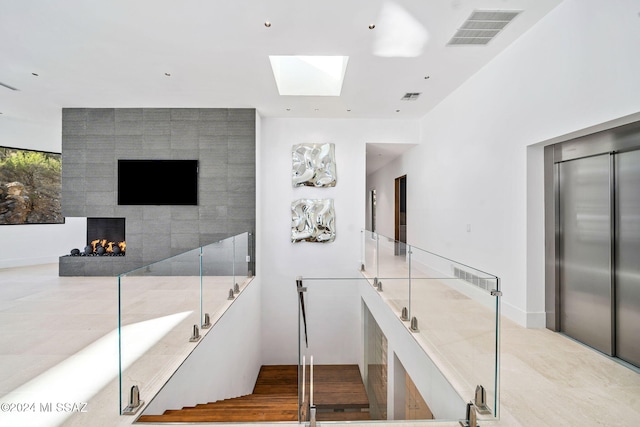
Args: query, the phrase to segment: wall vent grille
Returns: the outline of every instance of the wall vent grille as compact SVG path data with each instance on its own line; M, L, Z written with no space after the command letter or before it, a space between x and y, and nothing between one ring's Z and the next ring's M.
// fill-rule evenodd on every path
M486 45L504 29L521 11L482 10L475 10L456 32L447 45Z
M460 268L453 266L453 272L455 277L465 281L487 291L491 291L494 286L494 284L492 280L480 277L470 272Z

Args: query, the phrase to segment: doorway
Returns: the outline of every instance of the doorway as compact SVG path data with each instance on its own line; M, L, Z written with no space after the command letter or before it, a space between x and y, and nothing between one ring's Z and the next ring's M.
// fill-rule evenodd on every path
M395 222L395 247L394 252L396 256L406 255L407 229L406 206L407 205L406 194L407 176L404 175L395 179L395 216L394 214Z
M553 314L546 327L559 331L604 353L640 367L640 262L640 174L640 122L545 148L547 174L554 184L547 186L548 195L546 212L548 251L547 266L547 290L556 300L547 302L547 312Z

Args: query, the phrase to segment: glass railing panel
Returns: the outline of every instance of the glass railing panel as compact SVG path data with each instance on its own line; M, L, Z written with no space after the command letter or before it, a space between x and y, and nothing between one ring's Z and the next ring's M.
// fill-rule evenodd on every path
M448 258L414 247L412 247L411 261L412 265L412 277L433 278L442 277L457 278L488 291L492 290L491 281L496 279L496 276Z
M404 312L408 317L410 284L410 247L405 243L394 240L382 235L365 230L362 230L365 259L365 268L363 274L377 290L384 291L388 303L399 316Z
M236 282L241 283L245 281L247 277L252 276L252 271L250 274L251 256L250 252L252 233L244 233L234 237L234 274L237 278Z
M410 313L410 282L409 278L385 277L369 280L371 287L378 292L382 298L399 318L406 319L408 320Z
M227 239L204 246L201 250L202 251L201 262L202 266L201 287L202 320L204 329L208 327L207 322L207 315L209 321L215 318L222 306L221 302L227 300L231 294L235 295L234 264L234 237Z
M493 419L498 412L499 333L497 296L488 291L456 278L414 278L412 282L411 301L411 315L416 319L410 322L411 327L415 327L417 337L441 371L461 394L470 400L475 399L477 387L481 385L484 390L484 401L479 406L486 405L486 413L477 415L479 419ZM488 278L493 286L497 290L497 280Z
M409 322L403 322L396 313L389 311L387 289L380 291L374 288L368 279L334 279L302 278L300 282L304 307L299 303L299 391L301 422L308 422L311 413L310 404L315 404L316 421L357 422L380 422L414 420L433 422L457 422L464 420L466 403L474 398L475 389L470 392L466 382L488 381L489 373L485 373L485 359L491 358L486 341L485 321L473 328L468 337L464 335L465 331L450 327L447 333L455 333L453 338L434 337L454 353L440 352L417 331L411 331ZM422 301L424 291L433 303L445 304L452 300L451 308L458 309L458 300L440 289L436 283L431 284L435 289L431 295L429 285L422 283L417 296L426 307L417 311L420 316L432 306ZM441 326L458 313L441 310L438 321ZM461 373L481 369L482 373L470 379L457 380ZM446 375L442 375L440 369L453 372L453 384ZM463 337L472 343L468 347L457 344ZM313 361L313 388L311 384L311 357ZM427 336L434 332L428 326L425 330ZM468 352L480 350L485 353L475 355Z
M478 405L485 407L485 413L478 416L482 419L490 419L499 416L499 280L496 276L465 264L397 241L387 236L374 233L376 240L376 275L372 276L370 270L362 274L372 282L379 281L382 285L374 287L389 308L406 322L409 329L413 326L420 332L415 334L447 376L468 400L475 399L477 385L483 386L478 391ZM371 235L371 231L363 230L364 235Z
M362 348L363 343L362 328L360 285L370 287L369 282L365 279L311 279L303 280L303 285L306 291L299 293L299 372L305 371L305 381L299 380L299 394L301 422L309 421L310 405L316 405L317 421L351 421L366 420L368 413L362 412L369 409L368 399L362 378L363 357Z
M407 244L379 234L378 243L378 277L383 278L405 278L409 277L409 270L408 257L409 253Z
M361 233L362 243L361 241L362 249L362 271L369 277L377 277L378 273L378 234L367 230L362 230Z
M119 321L120 409L121 414L130 404L132 386L137 386L141 395L149 397L149 393L155 393L193 349L195 345L221 315L230 298L234 298L248 284L246 259L250 244L247 232L175 256L120 275L118 279L119 297Z
M184 354L184 343L188 341L193 325L200 325L200 248L157 262L118 276L119 298L119 356L120 378L120 414L129 406L132 386L137 386L139 391L146 390L156 385L166 371L180 361Z

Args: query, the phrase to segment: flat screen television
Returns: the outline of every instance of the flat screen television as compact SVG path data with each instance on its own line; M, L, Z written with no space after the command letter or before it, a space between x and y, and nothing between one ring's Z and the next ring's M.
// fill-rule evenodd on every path
M198 160L147 160L119 159L118 164L118 205L198 205Z

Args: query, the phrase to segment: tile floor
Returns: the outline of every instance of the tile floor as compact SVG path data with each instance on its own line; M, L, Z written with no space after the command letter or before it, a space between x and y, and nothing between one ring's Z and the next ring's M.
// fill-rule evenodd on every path
M24 403L31 403L27 386L48 375L52 381L65 381L54 375L57 368L67 365L80 377L102 372L95 390L84 391L94 395L88 401L87 412L70 414L65 411L82 408L51 408L51 412L40 417L28 418L29 414L0 412L0 425L21 426L54 425L77 426L130 426L135 418L117 416L118 384L112 374L118 372L114 363L113 342L108 343L106 348L97 348L102 338L117 329L117 286L115 278L89 277L57 277L57 264L16 268L0 269L0 403L9 401L21 389ZM526 329L502 318L501 335L501 421L483 421L479 425L500 427L561 426L640 426L640 373L582 345L564 336L545 329ZM127 321L137 323L179 310L186 314L181 319L167 319L166 338L194 322L192 311L198 311L197 307L190 307L185 298L172 291L172 284L155 281L153 298L161 298L171 308L158 310L148 303L150 298L127 298L128 312L138 314ZM150 383L162 381L183 350L168 345L159 350L156 346L148 362L166 368ZM59 387L49 390L40 390L43 402L59 402L67 392ZM229 283L222 283L217 289L216 299L226 292ZM95 349L105 358L98 357L93 352L82 360L82 353ZM434 423L425 425L458 426L458 423ZM417 425L413 423L393 423L389 426ZM142 352L145 348L145 343L137 343ZM36 406L36 411L47 410Z

